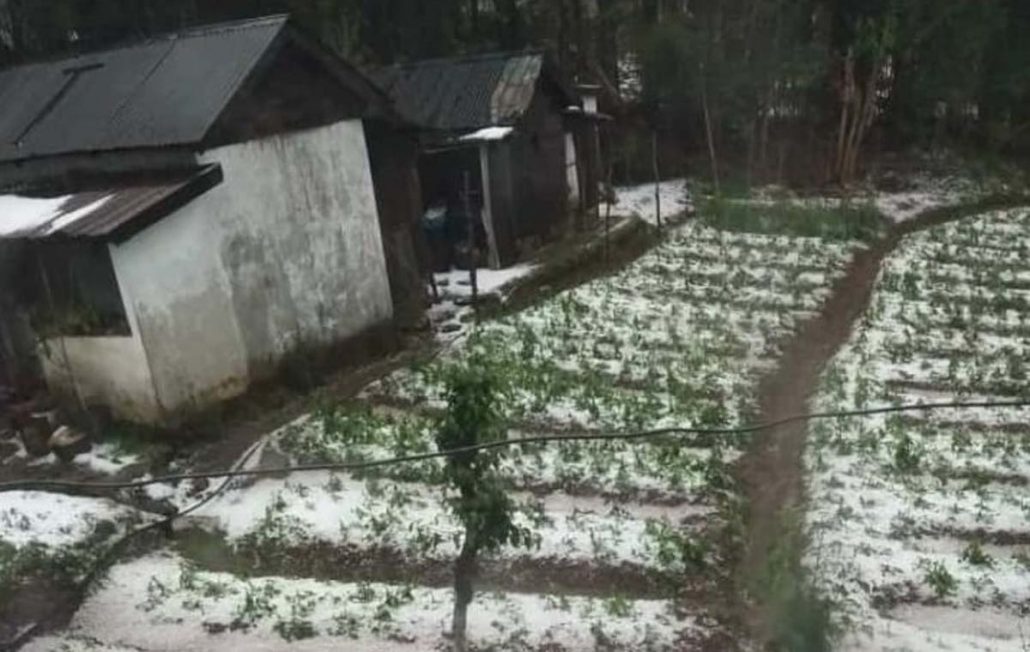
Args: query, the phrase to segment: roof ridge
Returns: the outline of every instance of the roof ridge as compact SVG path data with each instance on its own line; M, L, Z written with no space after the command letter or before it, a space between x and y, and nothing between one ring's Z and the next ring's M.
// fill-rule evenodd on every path
M289 19L289 13L280 13L256 17L239 19L214 23L209 23L183 28L179 30L159 34L149 37L141 42L146 42L150 40L160 40L166 38L186 38L254 27L277 23L285 24ZM135 44L128 44L130 47Z
M92 52L79 54L68 58L76 58L153 45L159 43L195 38L259 27L264 27L278 23L285 25L289 19L289 14L275 14L253 18L248 18L198 25L127 41L102 48Z
M147 36L127 39L92 49L76 52L65 53L43 58L21 62L7 67L0 66L0 73L34 65L52 65L62 62L101 56L110 53L151 46L162 43L168 43L184 39L195 38L259 27L264 27L278 23L285 26L290 18L289 14L281 13L257 17L203 24Z
M500 59L512 59L520 57L545 55L547 50L540 48L522 50L501 51L441 57L389 64L380 67L377 69L407 68L444 63L458 64L463 63L470 63Z

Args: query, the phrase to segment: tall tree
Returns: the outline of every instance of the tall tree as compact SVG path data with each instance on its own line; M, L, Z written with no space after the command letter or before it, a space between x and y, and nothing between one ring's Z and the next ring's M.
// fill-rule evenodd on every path
M440 452L450 452L444 474L447 483L456 494L449 502L452 510L464 527L461 548L454 567L455 600L452 624L452 633L455 652L466 652L467 609L473 598L479 558L482 553L495 551L504 545L527 546L540 543L529 530L516 524L514 517L516 506L496 470L499 459L496 450L474 450L476 446L494 443L507 437L500 405L506 393L499 376L486 358L474 358L465 363L456 363L446 371L448 404L446 416L441 420L436 439Z

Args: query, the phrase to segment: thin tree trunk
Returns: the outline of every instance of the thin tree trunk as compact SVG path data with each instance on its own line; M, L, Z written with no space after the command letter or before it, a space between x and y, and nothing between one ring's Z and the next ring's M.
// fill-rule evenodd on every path
M469 9L470 27L473 39L477 42L479 40L480 30L480 21L479 0L469 0Z
M721 195L717 158L714 140L707 89L707 85L703 63L701 69L701 92L703 113L713 182L716 195Z
M756 144L759 121L758 117L754 117L751 122L748 133L747 146L747 160L745 174L745 183L749 192L752 184L756 153Z
M843 171L843 164L845 151L846 139L848 131L849 117L849 105L846 100L841 107L841 114L838 131L838 136L833 169L834 175L838 181L842 181Z
M878 58L873 63L860 97L856 97L857 110L853 118L852 128L845 155L843 174L843 180L849 183L854 180L857 173L857 163L862 144L875 115L875 106L876 94L881 66Z
M656 128L653 128L652 137L652 166L655 185L654 191L655 199L655 208L656 226L661 229L662 223L661 203L660 194L661 178L660 173L658 149L658 133Z
M843 62L841 96L841 114L838 131L838 136L834 164L834 175L840 183L844 183L844 162L846 158L846 150L850 123L853 118L850 114L850 110L855 92L853 67L854 63L853 53L850 48Z
M463 545L455 564L455 599L452 623L452 635L454 647L454 652L467 652L467 613L474 594L474 584L477 568L477 556L475 548L470 544L468 531L466 531Z
M857 140L852 163L853 173L857 171L857 164L860 152L871 127L877 116L877 108L878 88L880 84L883 68L882 61L877 58L874 69L870 73L863 116L863 123Z
M768 177L768 149L770 124L769 114L767 110L762 116L761 121L761 125L759 155L759 167L762 172L762 179Z

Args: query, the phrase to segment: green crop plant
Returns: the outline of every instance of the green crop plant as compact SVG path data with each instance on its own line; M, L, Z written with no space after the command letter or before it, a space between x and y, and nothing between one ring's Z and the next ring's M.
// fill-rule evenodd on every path
M925 584L930 588L938 599L944 599L953 595L957 592L958 586L958 581L943 562L939 561L931 561L923 559L920 564L924 571L923 579Z

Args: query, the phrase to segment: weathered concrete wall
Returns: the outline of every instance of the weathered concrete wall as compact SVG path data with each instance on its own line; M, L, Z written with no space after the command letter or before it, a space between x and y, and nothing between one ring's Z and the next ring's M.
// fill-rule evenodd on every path
M137 318L132 330L145 351L144 363L153 375L154 396L158 412L173 412L231 396L246 387L246 366L228 280L218 258L218 243L223 236L216 216L202 210L203 197L178 212L158 222L113 250L112 258L127 307Z
M103 405L109 407L117 417L133 421L154 422L161 418L157 403L146 357L137 337L74 337L49 340L40 356L48 385L55 393L63 396L73 404L80 398L89 406Z
M235 145L205 153L201 160L223 164L225 183L199 199L194 208L216 215L224 230L219 249L221 264L228 278L249 365L256 371L300 345L311 346L331 344L392 317L392 303L364 129L361 121L353 120L317 129Z
M197 408L242 392L250 381L268 374L284 356L299 347L328 346L392 317L391 297L362 122L356 120L212 150L199 157L201 163L221 163L225 179L222 184L118 247L114 255L115 269L138 321L139 333L152 372L157 402L168 413Z

